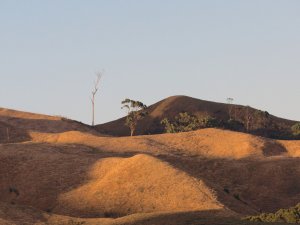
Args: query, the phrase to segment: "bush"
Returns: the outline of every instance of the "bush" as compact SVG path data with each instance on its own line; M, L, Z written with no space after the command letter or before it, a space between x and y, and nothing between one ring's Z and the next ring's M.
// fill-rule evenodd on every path
M165 118L160 122L165 126L165 130L168 134L169 133L186 132L198 129L200 124L198 118L193 115L190 115L186 112L182 113L180 113L176 116L174 121L172 122L171 122L166 118Z
M218 120L214 118L209 116L203 117L198 117L194 115L191 115L186 112L182 113L179 113L172 122L167 118L164 118L161 122L161 123L165 128L165 132L170 133L186 132L196 130L202 128L215 127L219 126L219 122Z
M179 132L185 132L194 130L198 129L200 125L199 121L197 117L193 115L189 115L186 111L185 113L179 113L179 114L175 119L175 127L178 131Z
M300 122L299 122L295 124L291 127L291 129L293 133L293 135L298 136L296 135L300 135Z
M220 126L220 121L215 118L208 116L205 117L201 119L200 118L200 123L202 127L203 128L218 127Z
M288 209L281 209L279 210L275 213L263 213L259 215L255 216L249 216L243 219L257 222L279 222L296 223L300 223L300 204L299 204L294 207L292 207Z
M223 189L225 193L226 192L228 194L230 194L230 192L228 188L225 188Z
M236 131L241 131L245 130L245 128L244 123L241 122L237 120L231 119L229 119L225 124L225 128Z
M241 200L239 194L235 194L232 196L236 199L240 201Z
M72 219L69 220L65 222L62 222L56 224L58 225L83 225L87 223L83 221L76 221Z
M165 126L165 132L168 133L176 133L176 128L175 130L174 124L173 124L166 118L164 118L161 122L161 124Z

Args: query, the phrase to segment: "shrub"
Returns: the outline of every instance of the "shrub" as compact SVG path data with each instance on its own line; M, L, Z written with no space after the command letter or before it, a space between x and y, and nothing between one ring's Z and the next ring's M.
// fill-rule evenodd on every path
M271 115L266 111L257 110L254 114L254 118L256 122L258 127L265 129L269 128L271 126L272 120Z
M279 222L296 223L300 223L300 204L299 204L294 207L292 207L288 209L281 209L274 213L263 213L259 215L255 216L249 216L243 219L257 222Z
M166 118L164 118L161 122L162 126L163 124L165 128L165 132L168 133L176 133L176 131L174 125L175 124L173 124Z
M189 115L186 111L185 113L179 113L179 114L175 119L175 127L178 131L179 132L185 132L195 130L199 128L200 124L200 123L197 117L193 115Z
M71 219L71 220L68 221L67 225L83 225L86 223L83 221L76 221Z
M229 119L225 124L225 128L236 131L241 131L245 129L244 123L241 122L237 120L231 119Z
M170 122L169 119L165 118L161 121L161 125L162 123L165 127L165 131L168 133L170 133L185 132L195 130L199 128L200 126L200 122L196 116L188 114L189 113L185 112L183 113L179 113L175 118L173 122Z
M291 127L291 129L292 131L295 136L300 135L300 122L299 122L295 124Z
M186 132L196 130L202 128L215 127L219 126L219 121L216 119L212 117L208 116L202 117L198 117L194 115L191 115L186 112L182 112L184 113L179 113L174 119L172 122L167 118L164 118L161 122L162 126L164 124L165 132L170 133Z
M203 128L218 127L220 126L220 121L213 117L207 116L201 119L200 120L201 125Z
M228 188L224 188L224 190L223 188L224 192L226 192L228 195L230 192Z
M238 200L240 201L240 197L239 194L234 194L233 197Z

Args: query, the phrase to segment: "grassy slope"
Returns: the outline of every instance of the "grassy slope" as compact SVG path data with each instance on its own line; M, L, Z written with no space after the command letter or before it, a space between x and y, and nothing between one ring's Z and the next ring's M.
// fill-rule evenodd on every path
M228 104L206 101L198 99L185 96L172 96L154 104L149 107L148 111L149 115L141 121L139 123L137 127L137 134L148 134L163 133L163 126L159 123L163 118L167 118L172 119L181 112L189 112L187 113L203 116L210 116L222 120L228 120ZM128 136L129 132L128 127L125 126L125 118L120 118L120 119L103 124L97 125L97 130L103 133L118 136ZM281 131L285 131L290 132L290 127L297 122L295 121L288 120L272 116L271 117L272 119L277 126L281 128ZM241 113L237 113L237 117L243 117L244 106L235 105L236 109ZM254 112L258 111L257 109L251 108L251 113L254 114ZM265 133L261 131L255 131L257 132L261 132L262 136ZM258 124L254 124L254 127L258 126ZM265 132L270 134L272 131Z
M276 141L241 133L214 129L207 129L186 133L114 138L100 136L88 127L71 121L63 121L59 118L13 111L13 117L10 117L6 110L2 111L0 121L5 126L18 127L15 132L26 131L31 141L23 143L0 144L0 202L6 206L0 206L0 224L18 224L39 222L54 224L67 224L81 219L65 216L112 217L134 213L139 213L116 219L82 219L88 224L247 224L234 219L235 212L246 215L255 214L261 210L269 212L294 205L300 201L300 181L297 179L300 175L299 159L300 141ZM189 210L202 210L199 212L193 212ZM165 208L170 212L161 212ZM11 188L18 190L18 195Z

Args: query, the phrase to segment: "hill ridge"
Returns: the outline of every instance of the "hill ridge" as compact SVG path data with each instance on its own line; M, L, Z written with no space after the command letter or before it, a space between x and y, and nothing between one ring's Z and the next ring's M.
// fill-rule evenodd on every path
M233 117L238 121L246 126L245 114L249 112L252 116L252 129L249 133L267 137L283 139L290 139L294 138L291 132L291 126L295 124L297 121L290 120L278 117L262 111L258 109L242 105L222 103L194 98L184 95L174 95L161 100L153 104L148 107L148 116L139 122L137 126L136 133L139 135L164 133L164 128L161 122L162 119L167 118L172 121L179 113L184 112L200 117L210 117L215 118L221 122L226 129L239 129L238 131L246 132L246 128L238 127L240 128L230 128L225 124L230 120L229 111L229 107L233 107L235 114ZM115 136L129 136L129 130L125 125L126 116L118 119L102 124L97 125L96 128L99 132ZM259 120L263 120L264 112L267 117L268 121L268 124Z

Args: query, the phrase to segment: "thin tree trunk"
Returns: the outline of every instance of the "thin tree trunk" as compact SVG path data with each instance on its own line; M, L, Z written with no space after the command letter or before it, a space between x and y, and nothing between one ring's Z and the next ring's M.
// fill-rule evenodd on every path
M92 105L92 126L96 125L95 124L94 117L95 119L95 106L94 108L95 100L95 96L98 91L99 87L99 83L102 76L102 73L97 73L96 76L97 74L97 78L94 82L94 87L92 91L92 95L91 99Z
M7 130L7 141L9 142L10 141L9 132L9 128L7 128L6 132Z
M95 98L93 94L92 101L92 126L94 126L94 120L95 114L94 110L95 110L94 104L94 100Z
M134 134L134 129L131 129L131 136L135 135Z
M234 106L234 120L237 120L237 113L236 106Z

